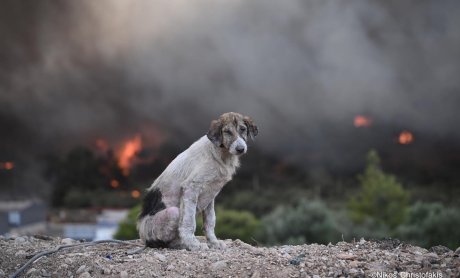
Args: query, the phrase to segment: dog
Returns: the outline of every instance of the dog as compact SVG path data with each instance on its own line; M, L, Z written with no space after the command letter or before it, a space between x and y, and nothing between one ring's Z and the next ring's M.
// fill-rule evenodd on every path
M156 248L175 248L191 250L202 250L210 248L222 249L226 247L224 241L218 240L214 232L216 220L214 205L216 197L226 183L230 181L239 165L239 157L248 151L247 141L258 135L258 128L251 118L234 112L230 112L221 115L218 119L212 121L208 132L175 158L147 190L138 219L137 227L140 238L146 246ZM196 227L196 212L203 214L203 228L208 244L199 241L194 235Z

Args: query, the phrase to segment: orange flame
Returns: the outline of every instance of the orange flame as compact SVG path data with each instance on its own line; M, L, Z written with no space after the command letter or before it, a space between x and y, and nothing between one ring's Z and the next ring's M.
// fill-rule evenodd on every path
M138 134L133 138L127 141L123 146L119 152L119 157L118 164L121 169L122 169L122 173L126 176L129 175L130 169L131 169L133 160L138 152L142 149L142 140L140 135Z
M410 144L414 141L414 137L412 133L406 130L400 133L398 139L398 143L401 144L405 145Z
M131 197L134 198L139 198L141 194L139 190L132 190L131 193Z
M112 179L110 183L111 187L115 189L119 187L120 185L119 181L115 179Z
M8 161L4 162L1 162L0 165L0 169L8 170L12 170L13 169L15 165L14 162Z
M370 127L372 124L372 120L370 117L363 115L358 115L354 117L354 126L358 128L363 127Z

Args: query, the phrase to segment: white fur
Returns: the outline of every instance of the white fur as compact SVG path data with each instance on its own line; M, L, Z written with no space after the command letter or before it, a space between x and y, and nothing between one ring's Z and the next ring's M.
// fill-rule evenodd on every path
M243 154L247 152L247 145L244 139L239 136L238 137L232 144L231 144L229 148L229 152L234 155L239 155ZM241 153L238 153L236 150L237 147L241 147L245 150Z
M171 245L192 250L208 248L195 238L194 234L196 226L195 219L196 211L203 212L205 234L211 247L224 248L223 242L218 241L214 233L215 222L214 199L226 183L231 180L239 164L239 156L230 154L212 143L207 136L203 136L175 158L158 178L154 182L148 190L159 189L162 194L162 200L167 209L152 216L146 216L139 220L138 227L141 240L155 240L172 241ZM236 147L244 143L245 153L248 147L242 138L238 138L232 145L234 153ZM170 208L178 208L179 214L177 216L176 210Z

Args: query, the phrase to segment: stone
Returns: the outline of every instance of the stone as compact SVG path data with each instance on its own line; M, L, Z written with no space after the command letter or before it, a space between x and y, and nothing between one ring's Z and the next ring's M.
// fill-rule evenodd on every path
M429 261L431 263L435 263L439 261L439 256L435 253L431 253L433 252L429 253L428 253L423 256L424 258L425 259Z
M34 268L29 269L26 273L26 275L30 275L30 276L34 275L38 273L38 270Z
M15 243L15 244L20 245L26 244L27 242L27 240L23 237L17 237L14 239Z
M91 276L89 272L86 271L84 272L80 275L77 277L82 278L91 278Z
M82 265L77 269L76 274L78 275L84 272L85 272L86 268L86 265Z
M65 238L61 240L61 244L66 245L68 245L75 244L75 240L71 238Z
M252 275L251 278L260 278L261 277L260 272L256 270Z
M429 249L429 251L430 251L437 254L438 255L440 255L451 252L452 250L451 251L448 247L440 245L436 245L438 246L434 246Z
M23 250L20 250L16 252L15 255L17 257L21 257L21 258L25 257L27 253Z
M455 252L456 257L457 256L460 256L460 247L458 247Z
M164 254L156 253L155 251L154 255L156 259L157 258L159 261L164 262L166 261L166 256L162 255Z
M129 276L127 271L121 271L120 274L120 278L128 278Z
M216 272L217 272L227 267L227 261L225 260L221 260L223 261L218 261L212 264L211 263L210 269L211 271Z
M356 256L352 254L342 253L340 254L338 254L337 257L339 259L348 260L352 260L356 259Z

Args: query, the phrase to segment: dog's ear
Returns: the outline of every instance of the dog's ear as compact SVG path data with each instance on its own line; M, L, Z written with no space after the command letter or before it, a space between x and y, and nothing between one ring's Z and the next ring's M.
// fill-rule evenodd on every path
M250 137L253 141L258 134L258 128L254 123L252 119L246 116L243 119L244 122L247 128L248 137Z
M222 124L220 120L213 120L211 123L210 127L207 134L208 139L217 146L220 147L221 147L222 143Z

